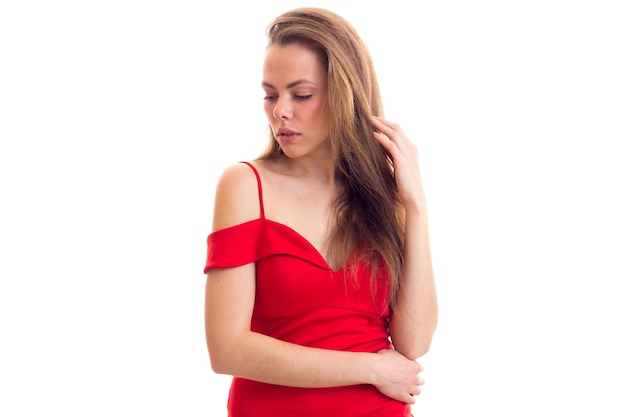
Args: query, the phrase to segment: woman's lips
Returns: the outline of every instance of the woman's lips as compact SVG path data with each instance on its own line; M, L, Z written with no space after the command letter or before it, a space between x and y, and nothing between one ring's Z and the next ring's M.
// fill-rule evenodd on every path
M300 134L292 130L288 129L280 128L277 132L276 136L278 141L286 144L294 142L300 135Z

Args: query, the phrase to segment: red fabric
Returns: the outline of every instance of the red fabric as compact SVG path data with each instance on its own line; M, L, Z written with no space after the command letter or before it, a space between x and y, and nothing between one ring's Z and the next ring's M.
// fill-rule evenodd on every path
M249 164L257 176L261 209L261 218L214 232L208 238L208 251L205 273L212 268L226 268L256 262L256 297L251 326L253 331L305 346L348 351L373 352L390 348L388 329L389 308L384 305L385 288L382 284L373 296L365 264L359 267L359 285L344 277L344 270L333 271L317 250L302 236L289 227L264 218L261 181L255 168ZM261 383L234 376L227 405L230 417L411 417L410 406L386 397L371 385L316 389L295 388Z

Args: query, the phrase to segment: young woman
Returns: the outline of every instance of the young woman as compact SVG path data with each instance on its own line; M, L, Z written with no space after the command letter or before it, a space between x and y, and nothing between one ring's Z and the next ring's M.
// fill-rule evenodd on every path
M213 371L233 376L228 405L229 417L303 417L307 416L376 417L411 416L410 406L424 383L418 358L427 353L436 327L438 310L429 243L426 201L420 179L417 150L399 126L383 118L377 78L367 49L349 22L329 11L316 8L301 8L282 14L268 28L268 43L263 69L264 107L271 131L268 149L256 160L233 164L224 171L217 185L212 232L208 238L205 333Z

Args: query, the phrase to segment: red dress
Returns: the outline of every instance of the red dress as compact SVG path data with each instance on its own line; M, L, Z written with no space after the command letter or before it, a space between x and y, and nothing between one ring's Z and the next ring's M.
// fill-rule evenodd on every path
M260 203L260 218L214 232L208 236L208 252L205 273L212 268L228 268L256 262L256 297L251 324L252 330L279 339L306 346L328 349L361 352L373 352L391 348L388 330L389 308L384 303L385 293L384 276L373 298L366 265L359 265L359 285L345 279L343 269L333 271L318 251L302 236L289 227L265 218L260 177L255 168L249 163L257 178ZM410 406L383 395L372 384L330 388L295 388L269 384L233 377L228 402L229 417L411 417Z

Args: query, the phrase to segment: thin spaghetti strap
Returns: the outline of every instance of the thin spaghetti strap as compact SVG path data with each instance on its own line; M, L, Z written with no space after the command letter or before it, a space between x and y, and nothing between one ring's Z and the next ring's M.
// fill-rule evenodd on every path
M253 171L257 179L258 187L259 198L260 208L260 217L264 219L265 218L263 201L262 186L260 176L257 170L251 163L244 161L240 161L240 163L243 163L249 166Z

